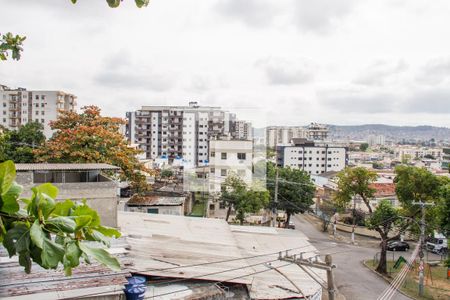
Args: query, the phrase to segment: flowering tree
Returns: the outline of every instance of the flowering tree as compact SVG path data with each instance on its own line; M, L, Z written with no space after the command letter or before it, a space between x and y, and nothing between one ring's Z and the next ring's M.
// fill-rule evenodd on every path
M141 172L149 172L138 160L136 156L141 152L129 147L124 137L119 131L120 126L125 124L125 120L118 118L104 117L100 115L101 110L95 106L84 106L79 114L75 112L65 111L61 113L57 120L50 123L51 128L56 131L50 140L41 147L35 151L38 161L44 162L81 163L107 163L120 167L121 171L120 177L124 180L128 180L133 188L138 191L143 191L148 188L144 176Z

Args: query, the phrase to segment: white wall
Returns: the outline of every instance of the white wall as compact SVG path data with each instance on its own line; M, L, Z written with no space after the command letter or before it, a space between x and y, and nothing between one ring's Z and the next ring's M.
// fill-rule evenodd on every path
M346 152L345 148L339 147L302 147L292 146L284 148L284 167L288 166L292 168L302 169L311 174L319 174L330 171L339 171L345 168L345 164Z

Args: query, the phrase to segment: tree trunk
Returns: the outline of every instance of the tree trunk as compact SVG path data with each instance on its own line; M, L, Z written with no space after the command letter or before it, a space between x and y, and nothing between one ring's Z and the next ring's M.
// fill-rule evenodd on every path
M382 237L381 248L380 256L380 260L378 265L376 269L377 272L383 274L383 275L387 275L387 261L386 257L387 255L387 248L386 250L387 242L387 235L386 237Z
M227 223L229 218L229 217L231 213L231 206L229 206L227 211L226 218Z

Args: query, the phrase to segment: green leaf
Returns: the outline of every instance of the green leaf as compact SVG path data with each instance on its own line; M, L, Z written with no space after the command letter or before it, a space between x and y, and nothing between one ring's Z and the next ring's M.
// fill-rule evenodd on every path
M76 4L77 0L72 0L70 1L74 4Z
M35 188L38 192L46 195L54 199L57 197L58 193L58 188L50 183L46 183L35 187Z
M74 207L75 204L70 200L68 199L63 202L57 202L54 209L52 213L53 215L62 216L69 216L70 210L70 209Z
M30 256L30 252L28 251L24 251L19 254L19 264L25 268L25 271L28 275L31 271L31 265L32 265Z
M75 232L76 231L77 231L84 227L88 226L92 220L92 217L88 215L84 215L80 216L72 217L74 220L76 224Z
M59 216L61 217L56 217L48 219L46 222L47 225L50 225L56 227L59 231L72 233L75 232L76 226L76 222L70 218L69 217Z
M41 259L42 261L41 266L47 269L50 268L55 268L57 267L59 262L63 262L63 258L65 253L64 249L61 245L57 244L51 240L46 238L44 238L43 242L43 246L41 254Z
M135 2L138 8L142 8L144 6L148 6L149 2L149 0L135 0Z
M120 4L120 0L107 0L108 5L113 8L115 8L119 6Z
M108 237L112 237L119 238L121 235L121 233L117 230L113 228L105 226L99 226L93 229L95 230L102 233L104 235Z
M0 195L4 195L10 188L14 180L15 180L16 174L15 166L13 162L9 160L0 164Z
M87 205L83 204L84 205L80 205L75 208L72 214L72 216L90 216L92 219L89 225L95 227L100 225L100 218L97 212L91 208Z
M21 222L16 222L13 228L7 231L3 241L3 244L7 250L10 257L14 256L17 253L28 251L30 246L30 229L25 223Z
M115 271L119 271L121 270L120 265L116 258L111 256L107 251L101 248L95 248L90 245L90 243L85 242L81 242L80 241L79 246L82 252L98 261L111 269Z
M107 237L101 233L95 230L90 230L85 233L86 237L86 239L92 241L96 241L102 243L108 247L110 246L110 238Z
M6 193L2 195L1 200L2 198L2 206L0 209L0 211L10 214L17 212L20 208L19 204L17 200L22 191L22 186L19 185L15 182L13 182L9 189Z
M42 229L40 223L39 225L39 220L36 220L31 227L30 232L31 239L35 245L41 249L43 249L43 246L44 240L46 237Z

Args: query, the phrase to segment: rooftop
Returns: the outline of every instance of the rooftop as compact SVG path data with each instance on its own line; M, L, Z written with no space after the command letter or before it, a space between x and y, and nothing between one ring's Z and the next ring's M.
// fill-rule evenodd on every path
M119 170L120 168L109 164L103 163L19 163L15 165L17 171L74 171L95 170Z

